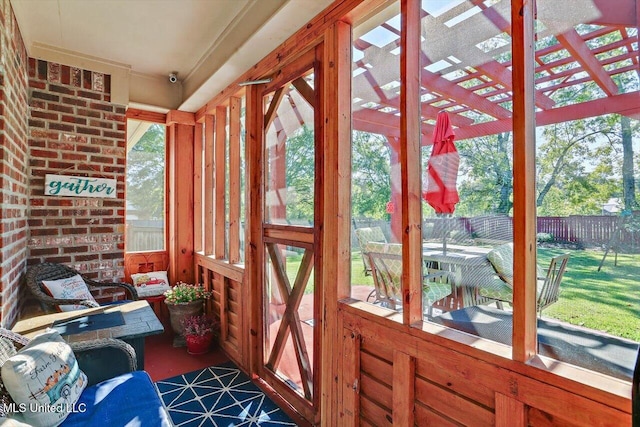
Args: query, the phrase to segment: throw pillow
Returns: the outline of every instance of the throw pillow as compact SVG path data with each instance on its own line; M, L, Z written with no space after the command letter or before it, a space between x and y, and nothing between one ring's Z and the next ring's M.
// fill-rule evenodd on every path
M133 284L136 288L138 295L140 298L162 295L167 290L171 289L166 271L155 271L153 272L131 274L131 277Z
M491 250L486 256L491 263L500 277L511 287L513 286L513 243L509 243L500 245Z
M95 302L95 301L86 284L80 275L76 275L72 277L56 280L46 281L42 281L48 293L54 298L87 300ZM59 309L63 311L69 311L89 308L81 305L60 305Z
M35 426L56 426L62 422L74 408L76 402L87 384L87 377L80 369L70 346L65 342L57 331L51 330L37 336L16 354L8 359L1 368L2 380L7 390L20 409L26 422Z

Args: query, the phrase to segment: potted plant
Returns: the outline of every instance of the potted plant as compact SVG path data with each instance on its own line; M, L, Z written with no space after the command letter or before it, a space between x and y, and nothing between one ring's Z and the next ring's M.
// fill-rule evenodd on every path
M201 315L197 316L189 316L183 319L184 335L186 342L188 354L196 355L203 354L209 351L218 325L217 321L205 315Z
M168 290L164 293L166 305L170 314L170 321L172 329L175 333L173 343L173 347L182 347L186 345L184 337L183 320L189 316L196 316L203 313L204 303L207 299L211 297L211 292L207 291L200 285L189 284L182 282L178 282L172 289Z

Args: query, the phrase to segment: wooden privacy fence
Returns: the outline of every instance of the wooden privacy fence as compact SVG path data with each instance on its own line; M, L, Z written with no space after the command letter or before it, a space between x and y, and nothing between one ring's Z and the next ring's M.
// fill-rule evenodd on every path
M640 249L640 231L635 231L630 227L623 226L628 217L601 215L586 216L582 215L573 215L566 217L537 217L537 232L550 234L550 238L545 242L568 243L574 243L587 246L606 245L611 241L613 236L617 233L615 244L620 247L635 249ZM512 217L502 215L489 215L474 217L431 218L424 218L423 233L425 238L441 238L444 231L448 232L449 238L457 239L470 238L497 241L513 241ZM365 219L353 220L352 235L352 243L357 244L353 232L355 228L378 226L388 235L390 228L389 222L384 220Z

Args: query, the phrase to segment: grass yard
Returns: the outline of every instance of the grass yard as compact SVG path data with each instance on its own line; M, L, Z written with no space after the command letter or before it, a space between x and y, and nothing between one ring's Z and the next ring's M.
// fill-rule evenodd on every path
M561 285L561 292L559 301L543 311L543 316L555 318L566 322L609 333L636 341L640 341L640 255L618 254L618 266L614 266L614 255L609 253L600 272L597 269L603 255L602 251L586 250L540 249L539 265L547 267L551 257L568 251L571 255Z
M543 316L557 319L573 324L601 331L640 342L640 255L618 254L618 265L614 267L614 254L609 254L600 272L596 271L603 255L603 251L589 250L539 249L539 264L546 269L551 257L569 252L571 256L561 286L560 300L543 311ZM364 285L373 286L372 277L364 275L362 259L359 251L353 251L352 256L352 285ZM288 255L287 260L287 268L289 279L292 285L301 260L301 255ZM305 293L313 293L313 276L311 276Z

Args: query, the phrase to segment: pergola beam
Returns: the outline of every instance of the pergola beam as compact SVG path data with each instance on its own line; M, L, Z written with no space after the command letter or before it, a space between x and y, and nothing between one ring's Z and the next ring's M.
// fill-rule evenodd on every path
M541 126L568 121L582 119L586 117L585 111L589 112L588 117L594 117L606 114L617 113L630 117L636 115L640 112L640 105L638 105L638 92L628 93L567 106L544 111L540 111L536 113L536 125ZM512 120L508 119L483 123L468 127L456 129L456 139L459 140L495 134L512 130Z
M582 38L574 29L567 31L561 34L555 36L560 42L571 54L574 59L581 64L583 68L606 94L610 96L614 95L618 93L618 89L616 84L604 69L598 60L591 51Z

